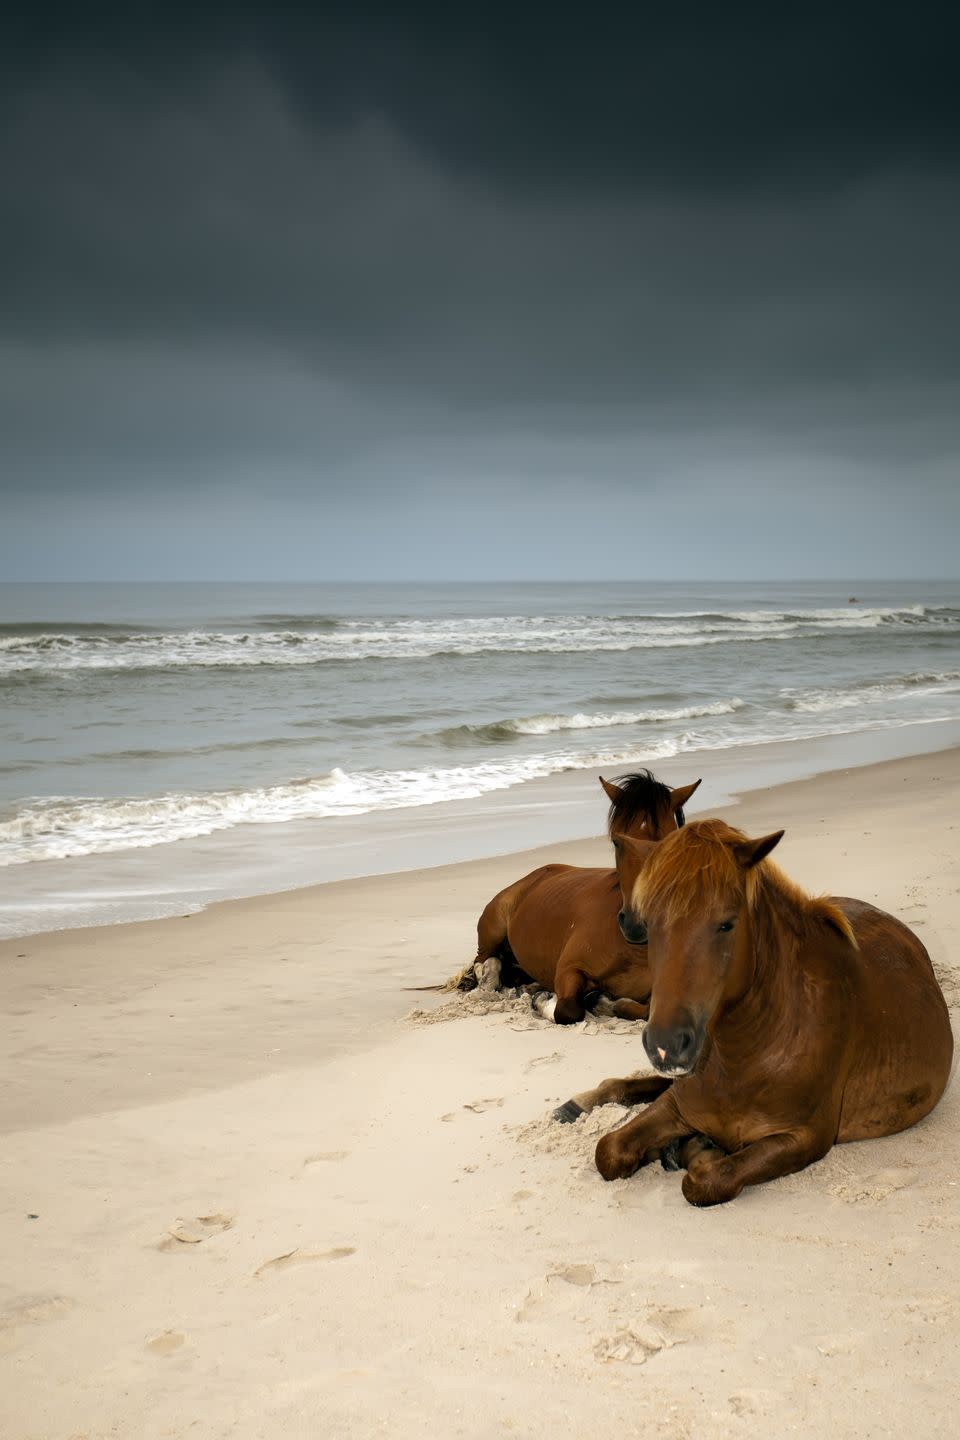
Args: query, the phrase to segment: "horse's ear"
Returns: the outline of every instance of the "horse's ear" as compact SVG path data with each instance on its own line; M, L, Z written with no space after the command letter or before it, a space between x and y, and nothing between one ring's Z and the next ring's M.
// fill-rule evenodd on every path
M670 800L671 811L675 814L685 806L701 784L701 779L697 779L689 785L672 790Z
M612 782L608 781L601 776L599 778L601 786L612 803L617 803L621 797L622 793L621 788Z
M754 867L772 851L782 838L785 832L781 830L757 839L750 839L735 843L732 848L738 864L743 870L748 870Z
M656 847L657 842L637 837L621 832L615 832L611 837L615 850L625 852L630 854L643 865Z

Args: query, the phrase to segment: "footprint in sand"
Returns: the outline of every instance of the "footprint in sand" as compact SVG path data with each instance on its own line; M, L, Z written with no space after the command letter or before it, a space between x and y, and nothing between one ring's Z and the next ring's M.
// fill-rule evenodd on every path
M563 1055L561 1051L554 1051L554 1052L533 1058L526 1063L524 1067L524 1073L527 1073L544 1065L554 1064L562 1061Z
M187 1218L178 1218L158 1247L164 1251L174 1251L183 1246L194 1246L232 1227L234 1216L218 1213L202 1216Z
M185 1337L181 1332L167 1331L146 1342L145 1349L155 1354L167 1356L179 1350L185 1344Z
M627 1326L609 1336L599 1338L593 1345L594 1358L604 1363L615 1362L637 1365L644 1364L653 1356L677 1342L669 1341L653 1330L637 1330Z
M648 1304L646 1308L646 1321L652 1324L675 1344L694 1338L702 1333L704 1316L702 1308Z
M504 1097L497 1097L493 1098L484 1098L463 1104L462 1109L478 1114L503 1106L505 1102ZM459 1111L444 1113L440 1118L442 1122L449 1123L458 1117Z
M603 1362L613 1361L637 1365L642 1364L661 1351L692 1340L701 1332L701 1316L697 1308L663 1306L653 1304L646 1306L646 1313L609 1335L598 1338L592 1347L595 1358Z
M923 1297L906 1303L904 1307L904 1313L907 1319L916 1323L932 1323L939 1324L950 1320L957 1308L957 1301L954 1296L947 1294Z
M37 1295L21 1297L0 1310L0 1336L11 1333L24 1324L41 1324L58 1318L72 1309L75 1302L67 1297L56 1294L51 1295Z
M960 1215L946 1215L934 1213L930 1215L920 1217L916 1222L917 1228L923 1231L956 1230L960 1228Z
M781 1402L781 1398L776 1392L759 1389L743 1389L728 1395L728 1404L734 1415L741 1418L762 1417L770 1415Z
M586 1287L598 1283L598 1277L596 1269L593 1265L583 1263L568 1265L553 1273L549 1278L557 1278L571 1285Z
M597 1287L614 1286L623 1283L620 1279L605 1273L595 1265L587 1263L570 1263L548 1273L543 1280L528 1290L515 1312L515 1319L521 1323L570 1313L572 1309L581 1309L583 1296L578 1296L577 1291L589 1291ZM574 1315L575 1320L583 1316Z
M261 1278L267 1273L283 1270L307 1263L321 1261L333 1261L346 1258L356 1253L356 1246L339 1246L322 1251L297 1249L287 1252L260 1265L254 1273L254 1278Z
M904 1167L892 1167L879 1170L863 1177L848 1175L838 1183L830 1187L831 1194L849 1203L857 1203L865 1201L883 1201L895 1192L907 1188L916 1182L918 1177L912 1169Z

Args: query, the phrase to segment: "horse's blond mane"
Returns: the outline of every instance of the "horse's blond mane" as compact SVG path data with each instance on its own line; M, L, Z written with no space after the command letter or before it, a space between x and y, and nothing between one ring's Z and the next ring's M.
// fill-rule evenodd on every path
M751 912L756 912L762 896L767 896L794 929L806 928L812 920L827 924L857 947L849 921L830 899L810 896L768 858L745 871L736 858L734 847L748 841L747 835L719 819L695 820L657 844L637 878L632 898L635 910L649 921L652 917L669 926L697 912L737 911L745 898Z

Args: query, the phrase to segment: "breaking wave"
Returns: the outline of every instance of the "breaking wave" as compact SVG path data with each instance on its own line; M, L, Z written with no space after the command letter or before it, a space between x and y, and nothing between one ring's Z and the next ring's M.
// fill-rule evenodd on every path
M213 834L236 826L340 816L474 798L486 793L583 766L627 764L634 756L610 751L594 754L558 753L430 770L369 771L349 774L337 768L328 773L269 787L195 794L190 793L119 799L51 797L27 801L13 818L0 823L0 867L44 859L60 859L157 845ZM676 753L673 741L644 749L652 757Z
M349 773L337 768L323 774L270 786L199 793L170 793L157 796L115 799L55 796L25 800L12 817L0 822L0 868L45 859L61 859L149 847L206 836L238 826L353 815L469 799L570 770L654 764L690 751L730 748L894 728L919 721L916 717L897 718L873 712L826 720L810 707L790 724L785 714L767 716L767 728L714 730L687 729L627 746L593 751L568 750L429 769L372 770ZM944 715L925 715L921 724L946 719ZM733 713L732 702L721 713Z
M515 718L483 724L465 724L445 729L423 738L431 740L438 739L449 745L482 741L494 743L515 740L521 736L543 736L568 731L630 727L648 724L729 715L744 707L744 702L738 699L682 707L573 714L543 714Z
M788 709L797 712L814 714L902 700L916 699L956 693L960 687L960 671L930 673L918 672L879 681L865 681L845 687L830 687L799 692L788 689L781 691Z
M246 630L216 629L159 630L68 624L39 628L34 624L0 626L0 675L91 670L140 671L214 667L297 666L372 659L405 660L444 656L470 657L497 654L552 654L696 647L749 642L781 642L798 636L912 627L933 632L960 626L960 611L951 607L873 607L852 605L846 608L696 612L663 612L641 615L577 615L340 620L325 616L265 615Z

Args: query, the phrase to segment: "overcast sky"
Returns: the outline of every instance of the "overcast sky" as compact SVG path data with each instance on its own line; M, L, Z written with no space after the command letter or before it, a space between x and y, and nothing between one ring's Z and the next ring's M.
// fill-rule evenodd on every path
M960 517L960 126L953 7L858 5L633 5L629 21L604 21L604 8L514 7L464 21L453 7L237 4L33 5L5 29L0 91L0 578L572 578L957 576Z

